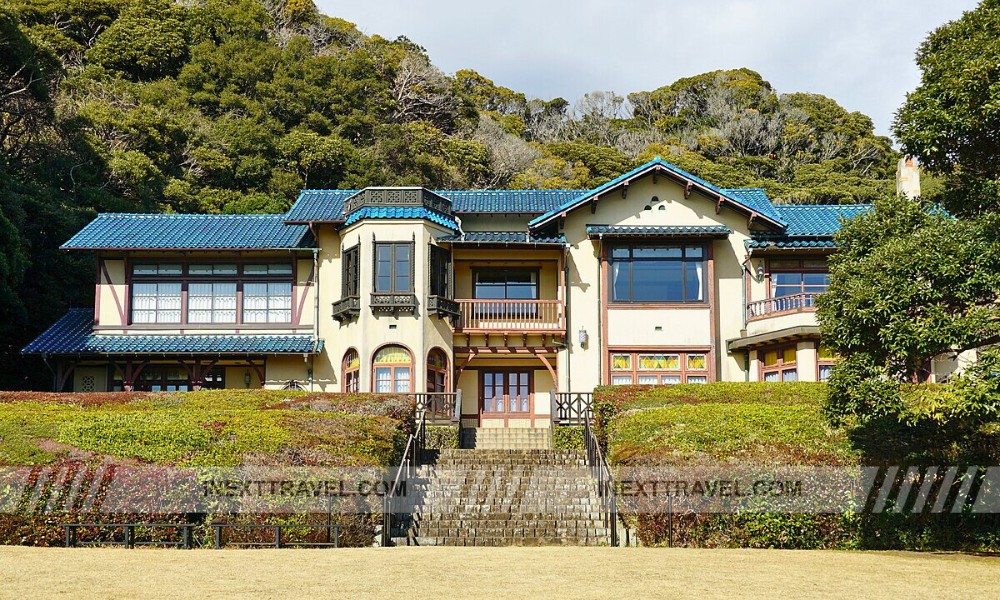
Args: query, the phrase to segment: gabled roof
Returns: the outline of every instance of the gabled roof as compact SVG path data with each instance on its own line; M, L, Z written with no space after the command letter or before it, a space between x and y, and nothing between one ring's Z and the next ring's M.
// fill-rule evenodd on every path
M61 249L88 250L112 249L175 250L254 250L311 248L314 240L305 225L285 225L283 215L242 214L238 215L218 214L209 215L191 214L123 214L100 214L63 245Z
M459 227L454 217L418 206L398 206L372 207L368 206L357 210L348 217L343 226L348 226L364 219L425 219L442 226L457 231Z
M532 228L538 227L583 205L596 196L648 174L658 172L664 172L687 182L704 193L717 197L722 201L751 214L759 216L762 220L776 227L783 227L784 223L774 207L762 192L749 194L744 198L722 189L657 157L652 160L592 190L586 192L566 203L532 220L528 226Z
M93 333L93 309L74 308L21 350L21 354L59 354L92 355L145 353L166 354L293 354L313 354L321 352L323 343L309 335L101 335Z
M616 237L655 237L659 238L674 237L703 238L725 238L733 231L727 226L655 226L587 225L586 230L589 238Z
M488 244L511 245L565 245L567 240L564 234L550 235L529 236L527 232L495 231L478 231L474 232L465 232L461 234L438 237L438 241L456 244Z
M542 214L554 209L585 192L587 190L434 190L434 193L449 199L454 213L509 213ZM357 194L359 190L303 190L285 217L287 223L332 222L341 222L345 220L344 209L344 202L350 197Z

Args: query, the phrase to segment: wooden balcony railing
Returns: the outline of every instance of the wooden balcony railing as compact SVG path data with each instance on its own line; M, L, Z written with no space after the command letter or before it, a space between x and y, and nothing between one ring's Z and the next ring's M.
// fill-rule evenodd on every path
M809 311L816 309L816 298L820 295L816 293L801 293L751 302L747 306L747 318L751 320L765 317L778 313Z
M460 317L457 330L470 331L525 332L536 331L557 332L565 330L564 307L560 300L457 300L460 307Z

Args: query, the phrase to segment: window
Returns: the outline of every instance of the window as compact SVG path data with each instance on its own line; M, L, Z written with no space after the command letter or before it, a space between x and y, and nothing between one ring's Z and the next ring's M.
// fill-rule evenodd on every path
M411 393L412 358L408 350L400 346L391 345L381 348L375 355L373 361L374 376L373 381L373 391L377 393Z
M192 276L236 276L238 272L236 264L191 264L188 268L188 274Z
M188 323L236 323L237 293L237 284L233 282L217 282L215 283L190 283L188 289Z
M188 373L185 368L180 367L149 365L142 370L135 384L135 391L190 391L190 386Z
M443 350L436 348L429 351L427 363L427 392L431 393L447 391L448 371L448 359Z
M375 293L413 293L413 243L375 243Z
M133 275L138 276L182 276L182 265L178 264L135 264L133 268Z
M475 271L474 295L475 299L501 300L505 299L524 300L538 300L538 274L537 270L519 269L501 269L499 270L479 270Z
M244 275L249 276L291 276L293 273L291 263L273 263L271 264L248 264L244 266Z
M360 286L360 244L344 251L342 259L342 298L359 296Z
M181 282L145 283L135 282L132 286L132 323L181 323L182 287Z
M706 249L702 246L629 246L612 248L610 256L610 294L613 302L703 302L705 298Z
M447 250L438 246L431 245L430 248L430 295L447 298L451 298L449 281L450 275L451 253Z
M827 290L829 283L829 277L825 261L821 260L772 260L769 262L771 289L771 298L779 298L801 294L821 294ZM812 306L811 299L808 306Z
M267 282L251 283L244 283L243 296L243 323L291 323L291 304L292 284L288 282Z
M225 368L216 366L203 374L201 389L205 390L212 389L225 389Z
M701 352L683 352L664 351L660 352L616 352L611 354L611 385L639 384L644 385L661 385L685 383L707 383L709 379L707 353Z
M828 381L832 373L834 365L837 360L837 355L830 349L822 345L818 345L817 350L818 373L818 381Z
M757 351L761 364L762 380L768 382L789 381L797 381L797 351L795 346L780 348Z
M359 381L360 369L360 356L357 350L351 349L346 352L343 361L343 391L346 393L356 393L360 391Z

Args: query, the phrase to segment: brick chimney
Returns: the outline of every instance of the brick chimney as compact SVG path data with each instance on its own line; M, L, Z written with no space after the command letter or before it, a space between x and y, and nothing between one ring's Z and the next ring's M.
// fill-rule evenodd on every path
M917 198L921 195L920 184L920 168L914 157L907 156L900 159L898 164L896 176L896 190L898 195L902 195L912 199Z

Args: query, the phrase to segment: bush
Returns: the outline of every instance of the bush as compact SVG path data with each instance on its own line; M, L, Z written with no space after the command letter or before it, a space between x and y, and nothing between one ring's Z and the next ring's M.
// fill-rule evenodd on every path
M458 427L446 426L426 426L425 431L425 448L430 449L438 450L445 449L456 449L460 447L460 431Z
M584 437L584 428L580 426L560 426L553 429L553 440L554 448L568 450L584 450L586 447Z

